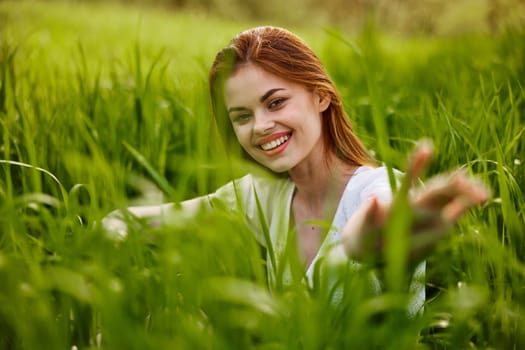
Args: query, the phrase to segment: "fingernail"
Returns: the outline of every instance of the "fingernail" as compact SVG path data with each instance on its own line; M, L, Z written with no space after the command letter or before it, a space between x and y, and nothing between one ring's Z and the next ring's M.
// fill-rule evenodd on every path
M416 145L416 149L417 149L425 153L432 154L434 149L434 148L433 144L431 140L427 138L425 138L418 141L417 141Z

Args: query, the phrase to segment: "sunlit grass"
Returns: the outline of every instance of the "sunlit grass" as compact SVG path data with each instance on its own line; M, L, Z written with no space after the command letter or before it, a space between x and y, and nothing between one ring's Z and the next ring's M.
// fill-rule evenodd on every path
M0 2L0 318L0 348L16 349L90 347L123 348L269 348L273 349L364 348L519 348L524 345L525 255L524 86L525 37L522 30L510 30L493 37L478 35L450 38L404 39L390 37L369 28L356 36L313 28L293 28L316 48L340 90L357 132L381 162L403 170L408 153L419 138L432 138L437 154L428 175L461 167L477 175L490 185L494 196L487 205L469 212L427 261L428 301L423 316L414 318L406 315L406 293L390 278L393 288L378 296L370 290L369 269L354 270L348 264L333 264L330 270L345 291L337 307L327 281L318 279L313 291L300 282L275 290L268 290L263 255L241 217L222 211L190 218L174 216L166 226L151 228L146 223L134 222L126 240L106 235L96 223L110 211L133 204L185 199L210 192L248 169L248 164L227 160L218 145L210 119L206 74L214 54L233 34L251 24L222 22L209 16L103 5L92 6L55 3ZM394 250L385 271L402 271Z

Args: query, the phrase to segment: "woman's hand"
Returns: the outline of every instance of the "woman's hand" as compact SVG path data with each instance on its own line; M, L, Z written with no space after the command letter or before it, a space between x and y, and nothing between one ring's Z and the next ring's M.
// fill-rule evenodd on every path
M428 142L421 142L411 157L405 180L410 185L409 198L413 211L412 216L410 257L412 261L421 259L433 249L436 244L468 209L486 202L490 196L490 192L482 182L470 176L464 171L459 170L447 175L439 175L431 179L421 187L415 188L419 177L427 167L432 155L432 145ZM389 219L391 203L384 203L373 197L358 209L347 223L343 229L342 238L345 249L350 258L357 260L377 260L381 258L383 250L383 241L384 229Z
M141 220L147 222L147 226L152 227L156 227L160 225L160 222L164 220L165 216L168 216L173 213L174 203L165 203L165 204L145 206L140 206L128 207L125 211L115 210L104 217L101 221L102 227L109 237L120 241L128 236L129 225L134 219L136 223ZM191 200L186 202L186 207L193 209L196 205Z

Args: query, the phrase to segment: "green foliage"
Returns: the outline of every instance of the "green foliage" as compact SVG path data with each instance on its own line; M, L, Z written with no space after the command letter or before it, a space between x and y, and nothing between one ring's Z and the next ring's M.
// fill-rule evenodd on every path
M427 260L428 299L423 316L408 317L402 280L407 268L398 250L405 250L406 239L388 249L386 280L391 288L381 295L374 294L369 282L370 268L355 269L349 264L325 263L344 291L336 305L328 282L318 278L312 291L300 282L274 290L267 290L264 256L241 217L220 210L191 219L174 217L169 225L153 228L142 222L133 222L127 238L108 236L96 223L111 210L131 205L189 198L209 192L247 170L248 164L228 161L218 145L210 117L205 74L214 54L237 31L253 24L223 22L212 17L114 6L0 2L0 306L0 345L1 349L66 348L225 348L291 349L390 348L519 348L525 345L524 313L525 303L525 174L523 170L525 97L524 87L525 37L523 29L511 28L493 36L477 34L445 38L400 38L378 31L371 23L354 37L334 29L297 28L318 53L339 88L358 135L385 165L403 169L408 152L424 136L433 140L437 155L429 175L459 167L476 174L492 187L493 199L485 206L467 214ZM407 224L403 216L389 228L389 239L396 240L396 230Z

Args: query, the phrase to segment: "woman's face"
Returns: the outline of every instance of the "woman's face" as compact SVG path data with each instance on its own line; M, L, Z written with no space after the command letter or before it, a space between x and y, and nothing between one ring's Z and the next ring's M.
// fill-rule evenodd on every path
M321 114L329 105L328 99L321 99L319 95L307 90L304 86L290 82L266 71L252 64L248 64L235 71L233 75L226 80L225 89L225 102L229 117L238 140L245 151L259 163L275 172L282 172L287 171L306 161L311 157L315 157L324 154L321 129Z

